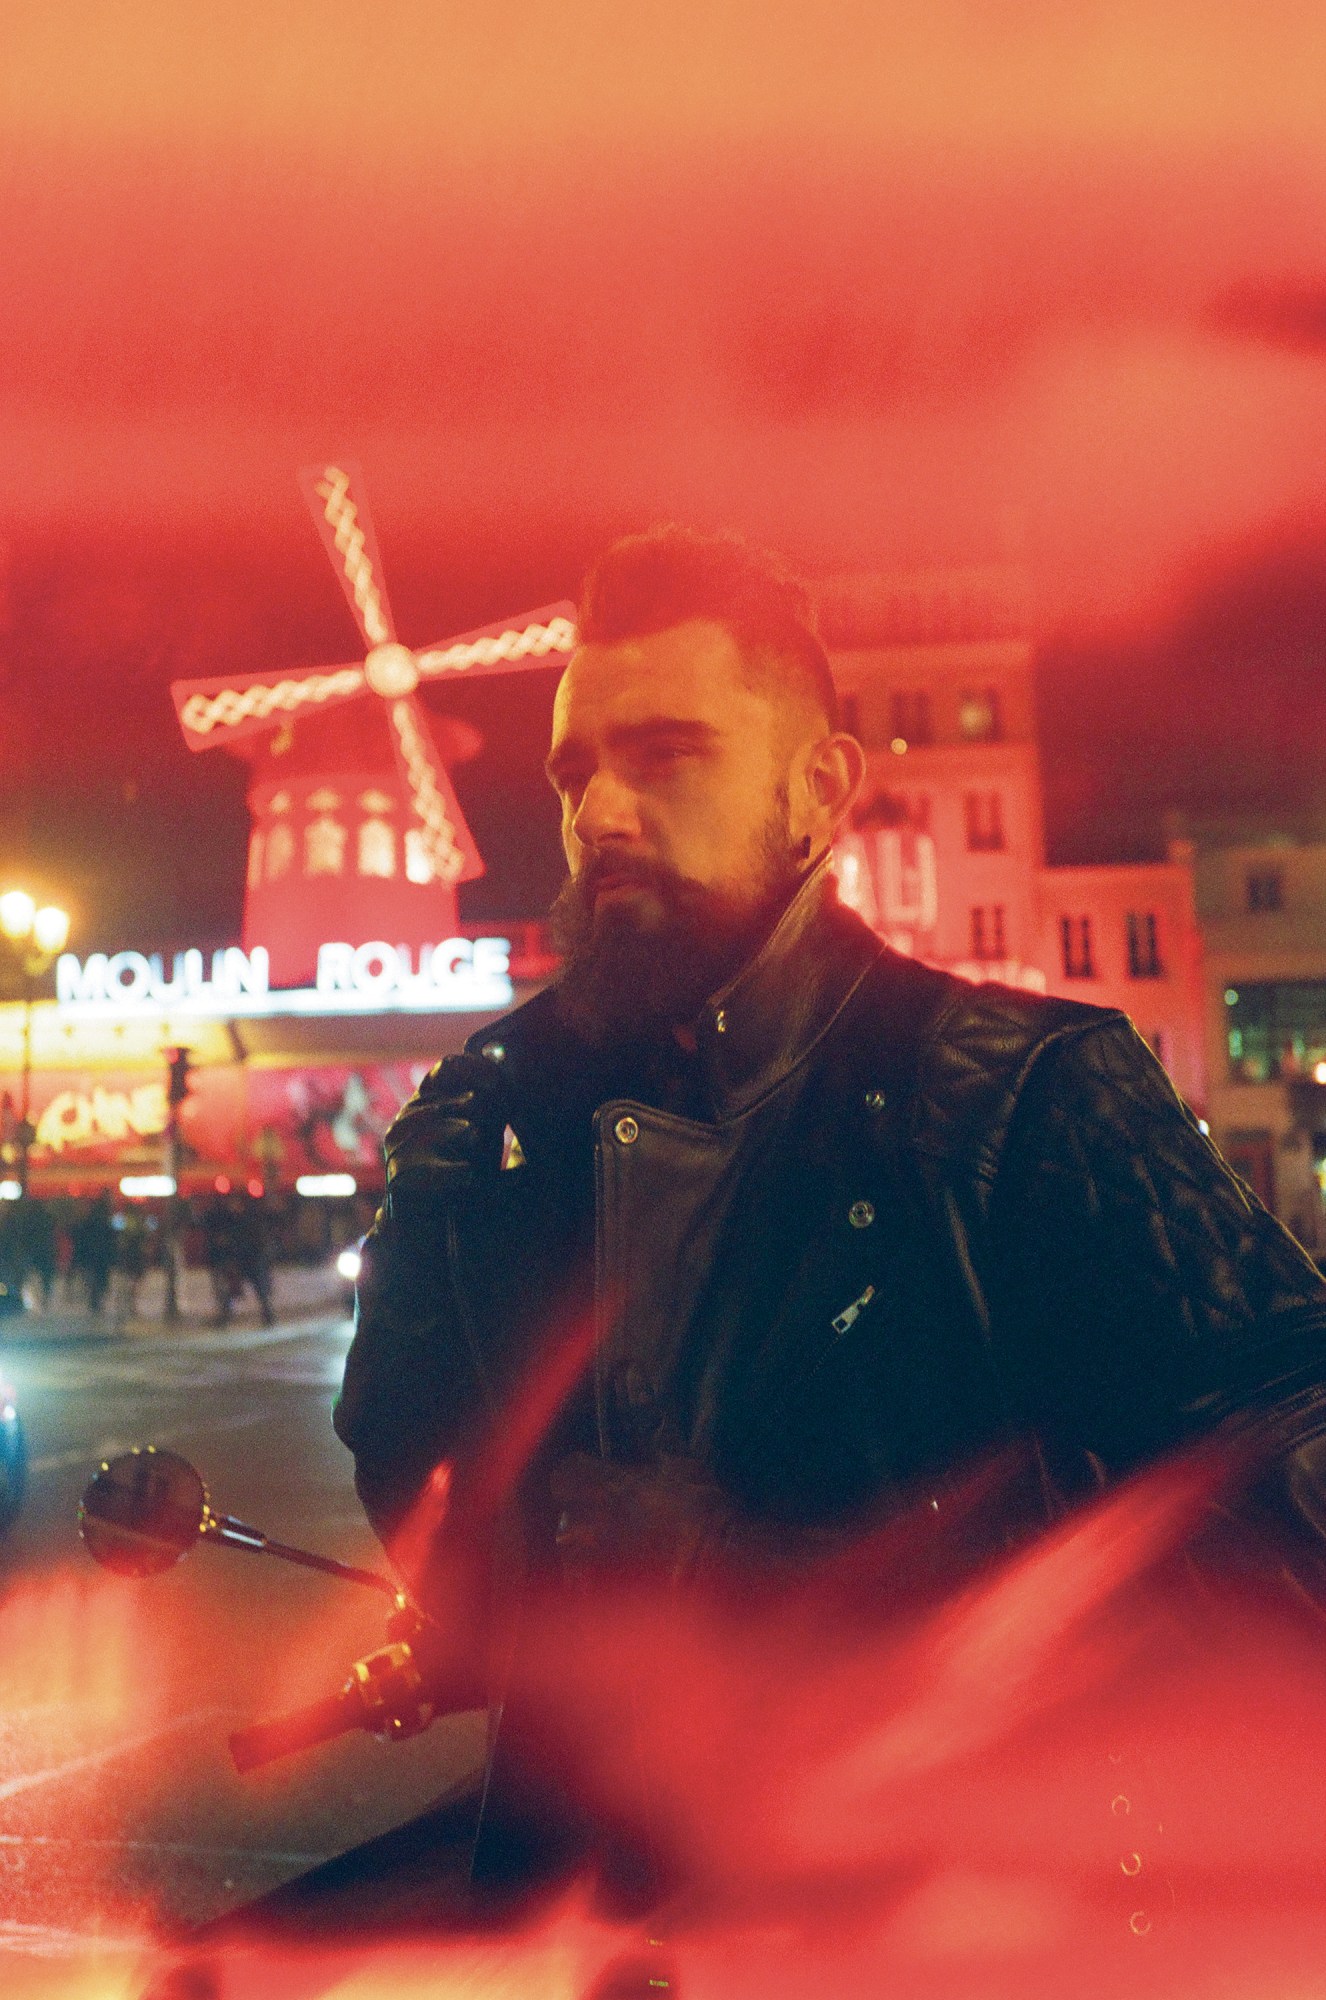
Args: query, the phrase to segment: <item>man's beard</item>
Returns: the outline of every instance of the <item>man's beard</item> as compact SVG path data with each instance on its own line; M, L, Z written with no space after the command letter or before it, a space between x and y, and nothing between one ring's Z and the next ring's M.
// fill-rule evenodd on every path
M553 940L564 960L556 991L560 1015L584 1041L602 1047L647 1037L694 1020L709 997L728 983L761 945L804 874L804 859L789 843L785 807L780 800L757 843L755 869L740 893L703 886L656 861L610 853L590 855L579 875L566 881L549 912ZM596 907L595 891L609 877L641 885L644 895Z

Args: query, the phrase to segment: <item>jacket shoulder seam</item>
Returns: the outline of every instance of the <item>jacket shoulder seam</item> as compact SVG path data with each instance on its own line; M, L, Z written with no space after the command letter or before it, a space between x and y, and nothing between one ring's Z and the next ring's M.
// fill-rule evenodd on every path
M1050 1051L1100 1033L1130 1026L1128 1016L1119 1009L1092 1009L1088 1018L1042 1021L1023 1016L1024 1034L1006 1061L985 1072L972 1103L949 1132L934 1129L937 1098L940 1105L939 1123L952 1119L952 1110L942 1102L949 1094L945 1079L934 1076L934 1065L941 1044L968 998L956 993L942 1009L923 1038L917 1087L911 1111L911 1138L916 1150L933 1159L962 1159L981 1180L992 1182L997 1177L1009 1126L1031 1072ZM974 1018L999 1019L1003 1009L988 1004L969 1011ZM1058 1006L1078 1007L1084 1003L1041 1001L1048 1011ZM1011 1008L1002 1017L1013 1022L1018 1017Z

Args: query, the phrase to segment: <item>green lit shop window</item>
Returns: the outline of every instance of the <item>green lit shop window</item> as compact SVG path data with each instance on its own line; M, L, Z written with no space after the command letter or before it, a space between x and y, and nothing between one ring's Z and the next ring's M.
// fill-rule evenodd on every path
M1294 1078L1326 1082L1326 982L1312 981L1246 982L1225 989L1224 998L1230 1076L1249 1083Z

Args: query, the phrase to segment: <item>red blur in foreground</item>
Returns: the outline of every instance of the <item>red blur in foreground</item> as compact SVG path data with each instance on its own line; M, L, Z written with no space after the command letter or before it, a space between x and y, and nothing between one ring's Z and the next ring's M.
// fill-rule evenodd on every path
M1326 1641L1256 1591L1216 1599L1187 1589L1172 1557L1195 1531L1226 1470L1208 1453L1143 1477L929 1608L898 1606L889 1583L912 1547L937 1533L928 1508L758 1594L721 1576L683 1598L622 1586L540 1605L519 1694L539 1706L585 1796L606 1822L629 1825L643 1791L674 1894L641 1928L597 1917L588 1879L525 1930L432 1936L371 1952L275 1952L257 1939L227 1956L224 1996L412 1994L586 2000L608 1964L662 1937L676 1993L700 2000L801 2000L805 1997L1123 1995L1297 1994L1320 1967L1319 1889L1326 1839L1314 1771L1326 1765Z

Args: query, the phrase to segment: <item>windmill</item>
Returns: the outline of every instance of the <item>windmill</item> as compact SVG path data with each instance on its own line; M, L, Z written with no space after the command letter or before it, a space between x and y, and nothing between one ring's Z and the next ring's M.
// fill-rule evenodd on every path
M437 942L456 926L456 888L483 873L483 862L452 787L447 767L475 753L482 741L466 724L430 718L417 692L424 683L563 665L575 644L574 606L564 601L413 651L396 637L372 525L362 500L362 475L345 461L305 470L300 480L367 650L360 660L337 665L175 682L171 689L184 739L192 750L236 749L254 765L243 943L267 947L276 984L302 984L311 979L319 943L334 938L357 944L379 939L419 946Z

